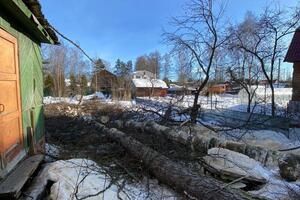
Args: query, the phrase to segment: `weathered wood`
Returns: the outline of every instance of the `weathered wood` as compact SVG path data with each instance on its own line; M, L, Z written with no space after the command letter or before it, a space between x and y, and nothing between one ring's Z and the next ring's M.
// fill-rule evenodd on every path
M21 106L20 85L19 73L18 50L18 40L13 36L7 32L0 28L0 93L0 128L1 132L0 137L0 150L2 161L6 166L15 158L20 154L23 148L22 120Z
M237 190L235 190L225 187L223 183L216 180L210 177L205 176L195 173L178 163L174 162L165 156L162 155L131 137L120 131L114 128L110 129L101 124L95 122L95 125L100 128L103 132L107 133L112 139L118 142L129 152L135 157L141 160L143 163L158 180L167 185L168 185L178 191L184 192L193 197L198 199L213 200L226 200L230 199L233 200L252 199L254 198L244 195Z
M22 188L38 167L44 158L44 156L42 155L37 155L30 157L22 162L0 185L0 199L16 199L20 196Z
M292 80L293 91L292 100L295 101L300 101L300 62L295 62L294 64L293 81Z

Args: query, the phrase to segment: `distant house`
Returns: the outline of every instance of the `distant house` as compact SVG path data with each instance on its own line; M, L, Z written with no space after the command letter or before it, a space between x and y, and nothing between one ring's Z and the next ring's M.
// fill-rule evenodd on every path
M166 96L167 94L168 87L166 83L162 80L158 79L155 79L155 77L153 73L146 71L137 71L133 73L132 86L132 96L135 97L157 96Z
M208 93L211 94L222 94L227 92L231 90L231 88L230 84L224 83L226 84L220 84L214 85L208 88Z
M168 94L175 95L190 95L194 93L196 89L192 87L182 86L175 84L170 84L168 90Z
M156 75L153 73L146 70L141 70L133 72L133 79L156 79Z
M105 69L102 70L94 74L91 84L94 91L102 92L103 93L108 95L111 94L113 89L117 87L117 76L114 74Z
M269 81L267 80L261 80L257 83L260 85L264 85L263 86L269 87ZM274 84L278 81L276 79L271 82Z

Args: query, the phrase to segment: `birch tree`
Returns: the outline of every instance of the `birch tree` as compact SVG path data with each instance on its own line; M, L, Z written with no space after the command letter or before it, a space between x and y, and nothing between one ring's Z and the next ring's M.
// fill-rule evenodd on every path
M235 36L238 43L238 47L245 52L252 55L258 62L264 77L267 81L269 85L271 92L271 111L273 118L276 113L275 99L274 88L274 77L276 76L275 71L277 68L278 60L283 58L283 57L288 45L285 40L288 35L292 34L299 25L300 15L299 16L300 11L296 8L295 10L282 9L278 4L266 7L260 16L259 16L254 29L246 31L237 27Z

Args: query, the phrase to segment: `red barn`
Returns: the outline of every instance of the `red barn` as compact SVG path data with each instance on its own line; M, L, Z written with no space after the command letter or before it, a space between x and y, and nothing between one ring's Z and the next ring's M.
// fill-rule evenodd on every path
M133 95L131 96L137 97L156 96L162 96L162 97L167 95L168 87L166 83L162 80L158 79L144 79L140 78L142 79L132 79L133 85L132 91L133 89Z

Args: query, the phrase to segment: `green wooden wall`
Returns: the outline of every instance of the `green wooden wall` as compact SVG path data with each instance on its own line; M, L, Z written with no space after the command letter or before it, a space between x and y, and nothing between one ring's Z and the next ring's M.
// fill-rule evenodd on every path
M21 88L22 114L23 126L24 138L24 142L25 148L28 148L28 136L27 128L32 126L31 117L33 112L33 123L35 127L35 141L38 142L43 138L44 134L43 104L43 78L42 59L40 46L39 42L34 41L34 39L27 35L26 36L26 31L23 30L21 25L17 23L7 15L3 14L0 9L1 16L0 17L0 27L8 32L14 36L18 39L19 53L20 80Z

